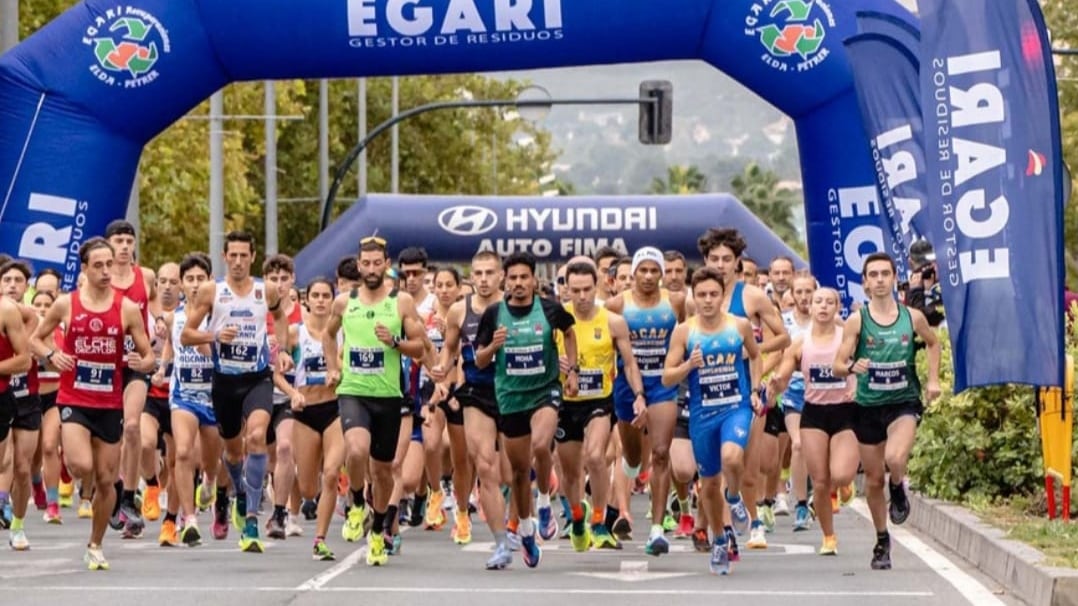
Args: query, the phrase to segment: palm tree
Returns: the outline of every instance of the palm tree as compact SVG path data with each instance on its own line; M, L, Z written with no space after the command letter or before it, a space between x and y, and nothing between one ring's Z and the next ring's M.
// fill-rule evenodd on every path
M680 195L704 192L707 188L707 179L696 166L672 166L667 169L667 179L654 178L649 189L650 194L673 194Z
M791 243L799 242L802 238L793 223L792 209L799 200L795 191L779 187L779 176L772 171L764 169L755 163L750 163L741 174L732 179L731 186L734 195L752 212L781 238L786 242Z

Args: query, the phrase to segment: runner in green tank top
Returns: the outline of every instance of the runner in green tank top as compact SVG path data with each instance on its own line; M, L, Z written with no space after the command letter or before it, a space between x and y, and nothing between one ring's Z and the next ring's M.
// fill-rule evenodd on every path
M872 569L891 569L890 540L887 528L888 507L884 497L885 472L890 471L890 515L892 523L901 524L908 518L910 506L903 483L918 424L923 408L915 364L914 338L919 335L926 345L928 373L924 398L929 403L940 394L939 377L940 348L937 337L921 312L898 304L893 294L896 278L894 261L886 253L874 253L865 258L862 274L863 284L870 299L859 313L851 314L844 327L843 339L833 366L834 375L840 379L855 373L858 380L856 400L859 405L854 426L864 470L866 495L877 534L871 565Z
M347 450L346 461L353 500L341 533L344 539L351 542L361 540L366 515L363 491L368 464L372 473L373 523L367 538L367 565L384 565L388 561L383 533L389 527L386 514L394 484L392 469L401 423L401 355L421 360L429 369L436 363L434 346L430 341L410 295L396 291L385 279L387 260L385 241L379 238L364 238L361 242L358 264L361 280L360 287L336 297L322 341L327 366L326 383L337 388L341 422ZM339 351L337 336L343 328L344 349Z
M557 302L536 297L535 258L527 253L515 253L504 260L506 299L489 307L480 319L477 334L476 366L481 369L494 363L496 371L495 388L501 416L500 432L505 436L505 450L512 469L512 497L521 515L519 530L525 564L530 567L538 566L541 556L536 534L536 523L527 514L533 510L530 474L534 464L539 494L536 506L545 540L553 538L547 530L551 521L556 536L557 526L550 507L550 479L553 463L551 448L563 392L559 377L558 349L554 340L554 330L562 331L567 360L577 360L577 348L572 316ZM579 367L567 368L565 395L577 395Z

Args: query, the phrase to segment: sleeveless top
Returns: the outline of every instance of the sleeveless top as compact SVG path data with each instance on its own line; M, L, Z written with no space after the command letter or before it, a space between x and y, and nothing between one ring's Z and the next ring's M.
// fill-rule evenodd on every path
M800 371L803 375L805 382L805 402L817 405L848 403L853 400L855 385L855 378L852 374L844 379L834 377L832 370L833 364L842 340L842 331L836 329L834 337L828 342L820 343L814 342L810 329L804 333L802 348Z
M616 362L616 348L609 329L609 311L603 306L598 306L594 317L590 320L582 320L576 314L571 302L564 306L576 319L573 329L575 333L578 358L577 363L579 367L578 380L578 395L574 397L565 396L565 401L585 401L605 398L610 396L613 390ZM559 355L564 356L565 352L563 340L558 338Z
M79 293L78 289L71 293L71 319L63 343L63 352L76 358L74 370L61 373L60 387L57 399L57 403L100 409L123 409L122 367L125 355L122 310L124 295L115 291L112 305L104 312L94 312L83 307Z
M270 353L267 335L267 322L268 308L265 295L266 287L261 279L254 279L251 291L243 296L237 295L225 280L217 280L212 314L208 327L215 335L228 326L238 327L238 333L232 343L226 344L215 341L213 345L215 372L232 376L266 372L269 368Z

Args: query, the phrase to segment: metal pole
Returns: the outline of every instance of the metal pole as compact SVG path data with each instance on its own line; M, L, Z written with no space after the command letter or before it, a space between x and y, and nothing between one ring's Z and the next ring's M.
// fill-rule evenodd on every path
M320 195L324 200L329 190L329 137L328 133L329 127L329 91L328 80L323 79L319 81L319 189Z
M391 193L395 194L399 193L399 129L397 123L394 123L391 134ZM399 114L399 78L395 76L392 79L392 114L391 119L397 118Z
M137 168L129 197L126 215L126 220L134 226L136 233L140 233L140 202L139 179L139 172Z
M493 195L497 196L499 192L498 175L497 135L496 131L492 131L491 140L492 165L493 185Z
M19 40L19 0L0 0L0 54L15 46Z
M358 86L358 139L362 140L366 138L368 129L367 122L367 82L366 78L360 78ZM358 196L362 197L366 195L368 190L368 157L365 150L359 155L358 188Z
M265 163L265 236L266 240L265 253L267 257L278 254L278 210L277 151L276 114L277 106L275 92L275 85L273 81L265 81L265 87L264 112L266 116L265 125L265 142L266 146Z
M225 275L222 258L224 250L224 237L223 136L223 91L218 91L211 96L210 103L210 161L209 224L209 255L213 262L215 276L221 277Z

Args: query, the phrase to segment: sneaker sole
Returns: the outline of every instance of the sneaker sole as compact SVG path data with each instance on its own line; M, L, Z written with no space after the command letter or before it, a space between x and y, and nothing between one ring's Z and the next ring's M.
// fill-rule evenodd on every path
M241 551L248 553L264 553L264 546L259 542L252 542L244 546L241 542Z

